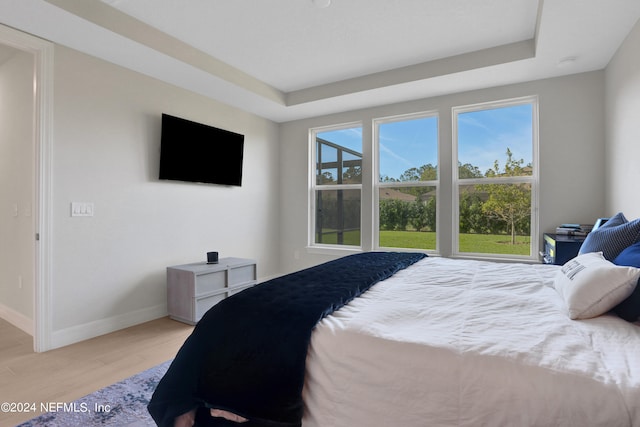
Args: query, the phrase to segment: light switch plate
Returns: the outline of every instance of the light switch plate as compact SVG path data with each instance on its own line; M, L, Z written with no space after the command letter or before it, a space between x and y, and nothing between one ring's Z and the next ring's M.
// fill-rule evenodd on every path
M82 216L85 217L89 217L94 216L94 204L91 202L71 202L71 216L74 217Z

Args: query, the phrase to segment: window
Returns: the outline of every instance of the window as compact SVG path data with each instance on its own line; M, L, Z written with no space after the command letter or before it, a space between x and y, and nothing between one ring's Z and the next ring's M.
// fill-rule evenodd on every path
M493 256L524 257L533 257L535 253L537 232L536 228L537 148L537 101L535 97L466 107L453 108L454 144L454 199L454 219L454 253L489 254Z
M538 237L538 99L534 96L520 98L368 120L344 125L310 129L309 229L308 243L322 251L338 249L367 250L405 249L426 251L446 256L537 260Z
M316 129L311 131L314 171L313 169L311 202L312 210L313 236L310 240L317 245L361 246L361 226L362 160L362 129L359 124L332 128Z
M438 188L438 120L436 115L415 114L415 115L374 120L378 173L376 186L377 204L377 247L435 250L437 245L436 230L436 204Z

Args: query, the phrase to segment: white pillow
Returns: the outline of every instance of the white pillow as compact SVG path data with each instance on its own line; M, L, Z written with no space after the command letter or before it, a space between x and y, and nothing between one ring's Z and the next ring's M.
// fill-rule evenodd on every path
M618 266L605 259L602 252L593 252L580 255L564 264L556 276L554 283L555 288L562 297L567 305L570 319L584 319L596 317L610 310L630 295L634 290L640 276L640 269L634 267Z

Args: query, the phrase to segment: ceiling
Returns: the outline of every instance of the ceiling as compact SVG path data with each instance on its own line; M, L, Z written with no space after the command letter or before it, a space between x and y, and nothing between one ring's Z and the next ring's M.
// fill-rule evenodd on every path
M326 0L4 0L0 4L0 23L104 59L278 122L470 90L588 71L603 69L640 17L640 0L375 0L331 0L329 7L321 7Z

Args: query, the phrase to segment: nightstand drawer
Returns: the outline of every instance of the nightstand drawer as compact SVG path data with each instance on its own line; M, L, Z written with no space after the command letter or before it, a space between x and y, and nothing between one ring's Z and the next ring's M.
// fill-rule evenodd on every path
M209 294L214 291L224 289L226 286L226 271L212 272L214 273L202 274L198 275L197 279L196 296Z
M213 296L199 298L195 300L195 317L194 321L198 322L207 311L216 304L226 298L226 293L220 293L222 294L212 295Z
M238 285L255 281L256 277L255 264L239 267L230 268L228 282L230 286Z

